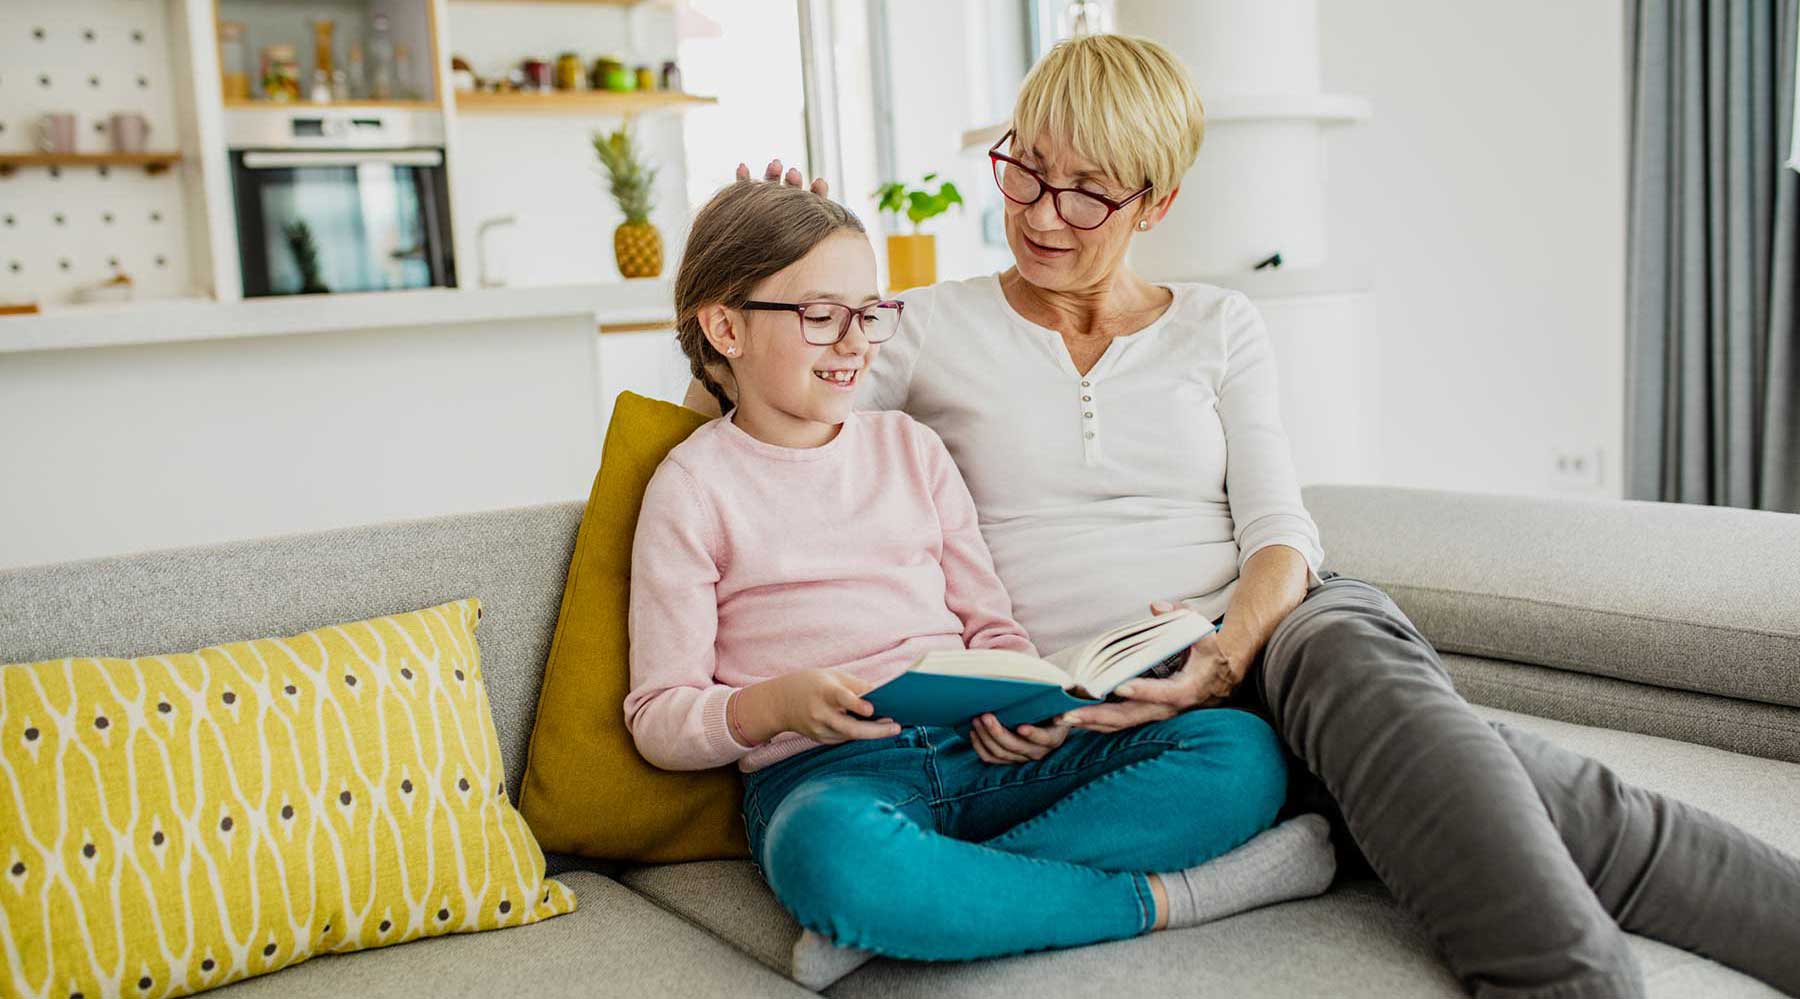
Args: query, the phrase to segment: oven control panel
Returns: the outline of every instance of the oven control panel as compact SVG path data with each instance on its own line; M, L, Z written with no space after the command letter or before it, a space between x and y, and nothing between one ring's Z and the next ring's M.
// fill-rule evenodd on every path
M443 112L435 108L402 108L360 107L352 111L291 106L284 108L227 108L225 118L227 146L232 149L393 149L442 146L444 142Z

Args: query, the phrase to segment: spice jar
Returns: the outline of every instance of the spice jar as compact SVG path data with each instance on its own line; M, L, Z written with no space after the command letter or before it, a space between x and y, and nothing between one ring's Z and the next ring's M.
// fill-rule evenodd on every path
M530 58L522 63L525 87L529 89L546 90L552 89L552 72L550 63L542 59Z
M318 17L313 22L315 42L315 73L322 71L328 80L332 71L335 67L333 41L335 22L329 17Z
M643 91L654 91L657 87L656 74L652 67L646 65L637 67L635 71L635 79L636 89Z
M619 59L610 56L598 58L594 64L592 83L595 89L602 89L614 91L627 91L635 88L635 78Z
M221 21L218 26L221 67L221 80L223 96L226 100L247 100L251 98L251 86L246 57L243 22Z
M579 89L584 75L583 65L579 56L572 52L566 52L559 55L556 60L554 74L556 89L566 91Z
M295 46L288 44L266 45L262 50L262 84L265 98L274 101L294 101L299 99L300 93L299 66Z
M680 69L675 61L665 61L661 68L661 89L669 91L679 92L683 89Z

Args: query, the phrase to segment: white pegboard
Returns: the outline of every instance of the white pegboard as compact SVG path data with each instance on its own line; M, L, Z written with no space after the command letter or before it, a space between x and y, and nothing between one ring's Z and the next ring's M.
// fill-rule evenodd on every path
M24 167L0 179L0 301L54 305L72 301L75 289L107 280L117 267L132 277L137 299L192 295L195 283L184 215L189 210L178 169L152 175L140 167L58 167ZM150 123L148 150L178 149L174 67L168 36L170 0L59 0L55 4L0 0L0 151L29 152L36 150L36 124L44 113L69 111L77 115L77 152L109 152L113 149L106 120L115 112L142 112Z

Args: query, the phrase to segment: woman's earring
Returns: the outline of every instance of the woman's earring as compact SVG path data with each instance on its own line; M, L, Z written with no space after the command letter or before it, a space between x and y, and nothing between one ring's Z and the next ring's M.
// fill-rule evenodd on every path
M1148 231L1150 227L1148 220L1140 219L1137 223L1136 228L1140 231Z

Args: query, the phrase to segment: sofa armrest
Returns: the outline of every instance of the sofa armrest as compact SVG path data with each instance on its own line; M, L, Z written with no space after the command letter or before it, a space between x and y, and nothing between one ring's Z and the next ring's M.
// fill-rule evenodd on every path
M1373 486L1319 485L1304 490L1305 503L1320 528L1328 568L1372 583L1389 593L1439 651L1509 660L1672 688L1800 708L1800 516L1717 507L1626 501L1501 496Z

